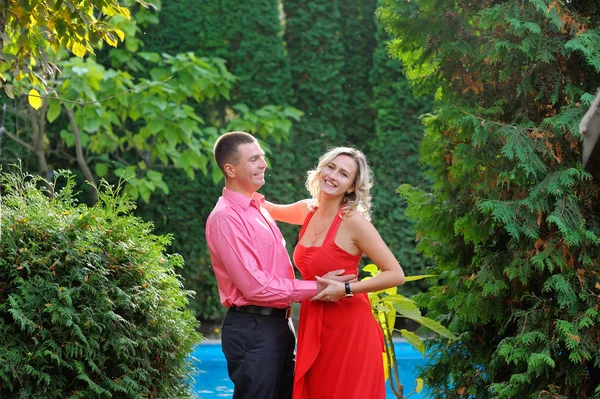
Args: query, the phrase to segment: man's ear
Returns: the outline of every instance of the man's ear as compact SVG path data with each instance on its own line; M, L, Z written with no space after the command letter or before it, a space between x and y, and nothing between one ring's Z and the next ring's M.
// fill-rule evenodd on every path
M231 178L235 178L235 166L229 163L225 163L224 168L224 170L226 177Z

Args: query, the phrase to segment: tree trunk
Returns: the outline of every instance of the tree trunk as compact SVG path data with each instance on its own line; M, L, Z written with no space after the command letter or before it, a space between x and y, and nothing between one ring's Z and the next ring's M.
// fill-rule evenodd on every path
M84 156L83 151L80 133L74 119L74 114L72 109L67 109L67 112L75 139L76 158L80 168L84 174L85 178L91 183L93 188L92 193L92 201L94 205L98 199L96 187L96 183L93 174L89 168Z

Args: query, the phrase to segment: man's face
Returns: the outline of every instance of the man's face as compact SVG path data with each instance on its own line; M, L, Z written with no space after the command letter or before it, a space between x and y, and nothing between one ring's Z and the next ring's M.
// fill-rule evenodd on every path
M238 161L234 168L235 178L236 184L249 193L256 191L265 184L265 171L267 167L267 164L264 158L264 153L257 142L238 145L239 156Z

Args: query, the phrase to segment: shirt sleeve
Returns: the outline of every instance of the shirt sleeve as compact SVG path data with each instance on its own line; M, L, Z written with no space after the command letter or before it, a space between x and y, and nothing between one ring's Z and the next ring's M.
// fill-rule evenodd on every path
M305 281L267 273L254 243L242 221L238 218L227 215L221 215L215 219L209 228L211 237L210 244L215 255L219 257L220 262L225 269L231 281L241 292L246 299L252 303L275 307L286 306L293 302L298 302L311 298L317 294L317 286L315 281ZM288 261L285 265L279 265L275 267L287 271L291 266Z

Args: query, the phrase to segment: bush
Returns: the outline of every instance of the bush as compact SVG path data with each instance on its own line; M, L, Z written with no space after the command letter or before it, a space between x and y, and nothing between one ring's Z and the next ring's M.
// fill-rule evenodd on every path
M192 367L187 356L202 337L196 332L197 322L187 307L191 292L183 290L180 278L173 269L184 264L181 256L164 254L171 237L151 235L152 226L131 215L134 203L118 195L119 190L104 184L100 187L99 202L92 207L76 203L73 176L62 171L52 183L18 172L13 174L2 173L0 180L4 185L0 250L0 388L0 396L24 398L190 398L189 377ZM58 181L66 183L61 190L57 185Z

